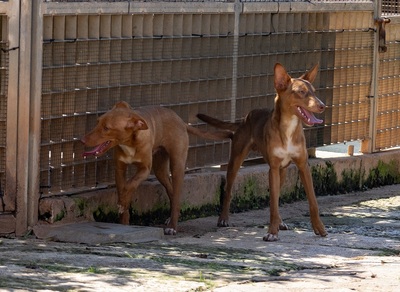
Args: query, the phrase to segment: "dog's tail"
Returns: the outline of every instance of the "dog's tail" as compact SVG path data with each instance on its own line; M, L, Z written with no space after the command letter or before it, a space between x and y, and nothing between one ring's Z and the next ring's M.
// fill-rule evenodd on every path
M187 128L188 133L193 134L200 137L207 139L214 140L219 140L232 139L233 135L233 132L225 130L209 131L205 131L198 128L193 127L188 125Z
M199 119L217 128L232 131L236 131L241 123L242 122L226 122L209 116L204 114L199 113L197 116Z
M233 122L225 122L212 117L208 116L204 114L197 114L197 117L204 122L219 129L222 129L231 131L235 132L238 129L241 122L237 122L231 123Z

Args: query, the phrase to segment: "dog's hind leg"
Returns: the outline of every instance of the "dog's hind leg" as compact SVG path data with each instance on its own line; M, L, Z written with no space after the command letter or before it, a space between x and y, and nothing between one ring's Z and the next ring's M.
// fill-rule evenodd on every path
M235 135L233 139L232 144L230 158L227 169L225 192L223 197L222 208L217 224L218 227L229 227L229 212L232 195L232 188L237 174L244 160L247 156L251 149L252 143L248 138L248 134L241 137L240 132L239 135Z
M173 192L173 190L170 175L169 162L169 158L168 154L164 151L159 151L153 155L153 168L154 174L159 181L164 187L165 188L168 195L169 198Z
M170 202L170 210L172 215L172 201L174 196L172 183L170 175L170 167L169 154L164 151L160 151L153 155L153 170L155 175L159 181L165 188ZM164 231L165 234L175 234L176 230L169 229L165 228ZM171 216L166 220L166 224L169 225L171 221Z
M180 201L184 179L185 170L186 164L187 152L187 148L179 151L174 151L170 156L170 164L172 180L172 192L170 195L170 202L171 216L169 221L165 229L164 228L164 233L168 235L174 235L177 233L177 229L178 221L180 213Z

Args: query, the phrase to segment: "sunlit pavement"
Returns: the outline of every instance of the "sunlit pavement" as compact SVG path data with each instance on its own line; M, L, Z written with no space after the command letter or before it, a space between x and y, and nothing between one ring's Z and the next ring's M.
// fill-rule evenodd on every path
M279 232L280 241L266 243L261 239L267 232L269 214L267 209L231 215L231 228L216 228L217 217L209 217L180 222L178 235L143 243L132 243L126 238L121 240L126 242L80 244L57 242L55 237L44 240L35 239L32 235L17 239L0 238L0 290L5 291L151 291L261 291L397 291L400 280L400 185L393 185L363 192L334 196L319 197L320 213L329 233L327 237L322 238L313 234L309 221L307 202L298 202L281 206L281 215L291 230ZM84 229L88 236L97 229ZM75 240L73 231L69 237Z

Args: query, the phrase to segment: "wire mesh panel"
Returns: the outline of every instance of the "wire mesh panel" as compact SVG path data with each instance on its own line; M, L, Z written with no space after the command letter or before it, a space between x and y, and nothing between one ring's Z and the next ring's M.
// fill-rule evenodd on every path
M62 193L75 189L106 185L115 181L111 153L99 158L82 158L83 146L78 139L95 126L97 117L112 107L116 101L125 100L134 107L149 105L163 105L172 108L186 122L197 124L195 116L198 112L227 112L230 106L230 97L232 61L232 39L228 34L232 25L231 15L205 14L142 14L140 15L101 15L51 16L45 17L43 60L41 164L41 189L44 194ZM227 160L228 142L208 142L192 136L188 164L188 168Z
M373 43L374 39L373 20L372 13L366 12L345 12L333 14L330 20L330 29L333 33L334 38L330 50L335 50L335 61L331 67L333 79L333 96L332 103L327 103L332 106L331 113L327 112L327 122L331 129L331 143L347 141L355 139L362 139L368 136L368 132L370 109L370 104L369 100L373 62Z
M273 67L276 62L282 63L288 70L292 76L299 76L315 64L320 63L320 73L315 83L319 97L327 104L326 112L321 117L326 121L324 125L305 129L308 146L318 146L362 138L367 135L369 116L369 102L368 98L370 87L372 66L373 34L371 27L372 14L359 12L325 13L320 13L284 13L246 14L241 17L241 32L239 52L238 79L238 86L237 117L242 116L252 109L259 107L273 107L274 98L273 77Z
M0 212L9 209L5 205L5 201L3 197L5 196L6 172L6 145L7 123L7 118L8 78L8 44L5 40L4 42L5 36L3 36L4 29L4 25L6 17L0 14L0 81Z
M314 65L324 60L320 77L325 83L326 75L326 65L333 57L333 53L323 47L329 45L329 33L322 34L324 21L328 14L276 13L252 14L244 14L241 18L241 34L239 46L238 87L237 116L241 116L253 109L262 107L273 108L274 104L275 92L273 78L273 67L276 62L282 63L293 77L298 77ZM315 146L323 144L323 126L306 129L306 133L308 146ZM318 94L325 94L318 89Z
M382 14L385 16L397 15L398 17L400 14L400 1L398 0L382 0Z
M369 98L373 63L374 24L372 11L297 11L288 10L279 12L261 11L248 9L239 16L239 36L235 35L235 12L213 13L168 13L88 14L48 15L44 17L43 40L42 122L40 179L41 191L45 195L64 193L112 184L114 180L112 153L98 158L82 158L84 150L79 140L87 132L95 126L98 117L112 107L115 102L125 100L134 107L149 105L162 105L171 108L186 122L202 128L207 128L194 117L200 112L225 120L239 119L254 108L273 107L275 92L273 86L273 67L276 62L282 63L295 78L318 62L321 66L315 84L319 97L327 104L327 109L320 117L324 119L324 125L305 129L308 146L318 146L368 137L370 106ZM191 136L187 167L190 169L227 162L229 154L229 142L209 141Z
M400 146L400 40L400 23L391 23L386 26L386 41L387 51L380 54L379 75L379 84L377 120L376 147L377 150L398 146Z

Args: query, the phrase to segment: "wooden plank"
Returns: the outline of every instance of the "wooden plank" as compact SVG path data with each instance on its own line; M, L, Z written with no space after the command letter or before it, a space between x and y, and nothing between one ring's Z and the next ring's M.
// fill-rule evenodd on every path
M18 115L16 114L18 110L18 74L19 62L18 62L20 50L12 50L8 52L9 67L8 71L7 114L6 113L7 120L6 143L6 156L7 174L5 190L5 195L3 199L5 204L5 209L8 211L15 211L16 191L16 182L17 178L16 173L17 149L17 135ZM15 48L19 46L19 42L18 38L19 32L19 14L17 13L9 15L8 24L9 29L8 34L9 48ZM19 2L13 1L9 3L11 11L19 11ZM4 22L2 26L4 27Z
M8 234L15 233L16 225L16 219L14 215L8 214L0 214L0 235L4 235Z

